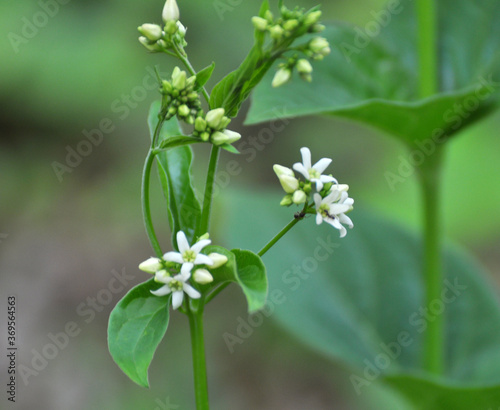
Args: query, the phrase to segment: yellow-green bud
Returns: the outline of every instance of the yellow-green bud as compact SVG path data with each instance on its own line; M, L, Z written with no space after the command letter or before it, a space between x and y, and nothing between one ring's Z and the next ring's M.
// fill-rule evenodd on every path
M159 44L153 43L151 45L150 40L149 40L144 36L140 36L139 38L139 42L147 49L152 52L157 52L161 51L161 48L157 45Z
M291 70L288 68L280 68L276 73L274 77L272 82L272 86L276 88L286 83L290 80L291 76Z
M209 140L210 136L211 135L207 132L202 132L200 135L201 140L207 142Z
M266 19L259 17L255 16L253 17L252 18L252 22L255 28L260 31L264 31L267 29L268 25L268 21Z
M297 63L297 71L302 74L310 74L313 70L313 68L309 61L305 59L299 59Z
M281 200L280 205L283 206L290 206L293 202L293 200L292 195L287 195Z
M291 194L298 190L299 188L299 182L295 177L288 175L280 175L278 178L283 188L286 193Z
M272 38L279 41L280 40L282 39L284 33L284 29L280 26L278 25L274 25L269 29L271 37Z
M292 31L296 28L297 28L299 24L298 20L294 19L292 19L287 21L283 24L283 28L287 31Z
M213 265L210 266L211 269L215 269L222 266L226 263L227 263L228 259L225 255L217 253L211 253L207 256L214 262Z
M298 190L294 192L293 197L293 203L298 204L302 204L306 202L307 198L307 197L306 193L300 190Z
M312 25L318 22L321 17L322 13L322 12L318 10L319 11L314 11L306 15L304 22L305 25L307 26Z
M201 117L197 117L195 121L195 130L199 132L202 132L206 130L207 124L205 119Z
M176 71L174 68L174 73L172 77L172 86L178 90L181 90L185 88L186 84L186 79L187 75L185 71L179 71L181 70Z
M155 258L151 257L139 265L139 269L145 272L149 273L154 274L163 268L161 261L157 258Z
M227 129L222 132L218 131L213 134L211 138L212 142L216 145L231 144L234 142L238 141L241 137L242 136L238 133Z
M194 272L193 277L194 281L200 284L207 284L213 281L213 277L208 270L201 268L202 269L198 269Z
M155 41L159 40L162 36L162 31L161 27L155 24L151 24L147 23L138 27L138 31L149 40L151 41Z
M282 175L286 175L294 177L294 172L289 168L276 164L273 167L273 169L277 176L279 177Z
M176 2L176 0L167 0L165 4L163 9L162 16L163 19L166 24L170 21L172 21L176 22L179 20L180 14L178 6Z
M220 125L226 111L222 108L218 108L210 111L206 114L206 120L209 126L213 129L219 129Z
M178 113L181 117L185 117L189 115L190 111L189 107L187 105L183 104L178 109Z

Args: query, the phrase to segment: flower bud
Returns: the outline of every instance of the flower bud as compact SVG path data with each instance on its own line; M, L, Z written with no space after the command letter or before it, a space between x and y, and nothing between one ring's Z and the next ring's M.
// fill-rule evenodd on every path
M139 38L139 42L147 49L152 52L157 52L161 51L161 48L155 43L150 43L150 41L144 36L140 36Z
M321 37L315 37L309 44L309 49L315 53L325 56L329 54L331 50L328 42L325 38Z
M185 26L179 21L177 21L177 25L179 34L183 37L185 36L187 30Z
M293 199L292 195L287 195L281 200L280 205L283 206L289 206L293 203Z
M164 29L166 30L164 31L170 35L174 35L179 29L178 26L175 21L172 20L167 22Z
M200 135L201 140L207 142L209 140L210 136L211 135L207 132L202 132Z
M194 272L193 277L194 281L200 284L207 284L213 281L213 277L208 270L201 268L202 269L198 269Z
M310 74L313 70L313 68L309 61L305 59L299 59L297 63L297 71L301 74Z
M188 78L186 82L186 86L189 88L194 86L196 82L196 76L192 76Z
M211 269L215 269L222 266L226 263L227 263L228 259L226 256L218 253L211 253L207 256L214 262L213 265L210 266Z
M161 260L157 258L151 257L139 265L139 269L145 272L153 274L162 269L163 267Z
M167 270L164 270L164 269L157 272L156 273L154 281L157 282L164 283L166 278L170 277L170 275Z
M172 86L169 81L163 80L162 83L162 91L166 94L170 94L172 91Z
M295 177L287 175L281 175L280 177L279 175L279 180L283 188L286 193L291 194L298 190L299 188L299 182Z
M231 120L231 119L226 116L223 116L221 122L219 126L219 129L224 129L230 124Z
M206 120L208 124L211 128L216 130L221 128L219 128L219 127L226 111L222 108L218 108L210 111L206 114Z
M304 24L307 26L313 25L314 24L318 22L321 17L322 13L322 12L318 10L319 11L314 11L310 13L305 16Z
M217 131L213 134L211 138L212 142L216 145L231 144L234 142L238 141L241 137L239 133L225 129L223 132Z
M163 9L162 16L163 19L166 24L170 21L174 21L176 22L179 20L180 14L178 6L176 2L176 0L167 0Z
M195 130L199 132L202 132L206 130L207 124L205 119L201 117L197 117L195 121Z
M284 30L281 26L277 25L274 25L269 29L271 37L272 38L279 41L283 37L284 31Z
M307 198L307 196L304 191L298 190L294 192L293 197L293 203L297 204L301 204L306 202Z
M318 23L318 24L313 25L310 30L311 32L315 33L319 33L325 30L325 25L321 24Z
M255 28L260 31L264 31L266 30L268 25L268 21L266 19L259 17L255 16L253 17L252 18L252 22Z
M208 239L210 239L210 236L208 232L200 236L197 240L197 242Z
M276 73L274 77L272 82L272 86L276 88L286 83L290 80L291 76L291 70L288 68L280 68Z
M162 36L162 31L161 27L155 24L150 24L146 23L138 27L138 31L149 40L151 41L155 41L159 40Z
M299 24L298 20L294 19L292 19L287 21L283 24L283 28L287 31L292 31L296 28L297 28Z
M282 175L286 175L294 177L294 172L289 168L276 164L273 167L273 169L277 176L279 177Z
M186 79L187 75L185 71L182 71L178 70L177 72L174 68L174 72L172 76L172 84L175 89L180 90L184 89L186 85Z
M178 114L182 117L187 117L189 115L190 111L189 107L187 105L183 104L178 109Z
M272 22L274 18L274 17L271 11L270 10L266 10L265 15L264 13L264 17L268 22Z

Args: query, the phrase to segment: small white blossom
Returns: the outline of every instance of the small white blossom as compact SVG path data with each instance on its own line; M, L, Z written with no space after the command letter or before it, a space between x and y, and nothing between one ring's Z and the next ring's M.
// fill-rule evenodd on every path
M172 293L172 306L174 310L180 307L183 304L184 292L190 297L194 299L200 298L201 294L195 289L187 283L191 275L192 264L184 264L181 269L180 273L172 277L164 270L157 272L155 278L156 282L164 283L165 285L155 291L150 292L156 296L164 296Z
M311 152L306 146L300 149L302 157L303 163L296 163L293 165L293 169L300 173L308 180L316 184L316 188L318 192L322 190L324 184L332 182L337 183L336 179L330 176L322 175L322 173L330 164L332 160L328 158L324 158L320 159L317 163L312 166L311 163Z
M190 266L190 271L194 265L198 265L202 264L211 266L214 262L206 255L199 253L203 248L211 243L211 240L205 239L200 240L192 246L190 246L183 231L179 231L177 234L177 241L179 252L168 252L163 257L166 261L175 262L181 264L185 264Z
M342 190L338 190L334 185L331 191L325 198L321 198L321 195L317 193L314 194L314 200L316 208L316 222L318 225L325 221L340 231L340 236L341 238L345 236L347 232L345 228L342 224L345 224L352 228L353 224L350 218L345 215L345 213L353 209L354 200L348 197L347 191L343 190L344 186L342 186Z

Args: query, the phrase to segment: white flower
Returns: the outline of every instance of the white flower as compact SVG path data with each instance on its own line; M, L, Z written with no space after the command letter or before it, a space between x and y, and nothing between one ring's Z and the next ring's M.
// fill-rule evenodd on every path
M164 296L172 293L172 306L174 310L180 307L182 304L185 292L189 296L194 299L200 298L201 294L195 289L187 283L191 275L192 264L184 264L181 269L180 273L172 277L164 270L157 272L155 277L155 281L166 284L155 291L150 292L156 296Z
M318 161L314 166L311 166L311 152L306 146L300 149L302 157L303 163L296 163L293 165L293 169L300 173L308 180L316 183L316 188L319 193L323 188L323 184L331 182L337 183L336 179L330 176L322 175L322 173L330 164L332 160L328 158L323 158Z
M192 246L190 246L183 231L179 231L177 234L177 241L179 252L168 252L163 257L166 261L175 262L181 264L185 264L190 266L190 271L194 265L198 265L203 264L211 266L214 263L212 259L206 255L199 253L203 248L211 243L211 240L205 239L200 240Z
M213 277L208 270L201 268L203 269L198 269L194 271L193 277L194 281L200 284L207 284L213 281Z
M180 14L178 6L175 0L167 0L163 9L162 16L165 23L166 23L170 21L178 21L180 16Z
M316 222L318 225L325 221L340 231L340 236L341 238L345 236L347 232L345 228L342 224L347 224L351 228L354 226L350 218L345 215L345 213L353 209L354 200L350 198L345 190L339 190L333 185L331 192L325 198L321 198L321 195L317 193L314 194L314 200L317 212L316 217Z

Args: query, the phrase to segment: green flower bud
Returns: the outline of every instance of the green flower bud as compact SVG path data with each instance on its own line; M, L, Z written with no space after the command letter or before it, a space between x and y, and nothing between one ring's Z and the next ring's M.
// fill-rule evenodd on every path
M280 68L276 73L274 77L272 82L272 86L276 88L286 83L290 80L291 76L291 70L288 68Z
M311 40L309 44L309 48L312 52L320 55L325 56L329 54L331 50L328 42L325 38L321 37L317 37L312 40Z
M191 88L195 85L196 81L196 76L192 76L187 79L186 84L187 88Z
M281 40L284 34L284 30L281 26L277 25L274 25L269 29L271 37L272 38L277 41Z
M295 19L292 19L287 21L283 24L283 28L287 31L292 31L299 26L299 21Z
M206 120L208 124L212 129L216 130L220 129L220 125L226 111L222 108L218 108L210 111L206 114Z
M313 25L310 30L311 32L315 33L319 33L325 30L325 25L321 24L318 23L318 24Z
M179 21L177 21L177 23L178 31L181 37L185 37L186 32L187 30L183 24Z
M187 105L183 104L178 109L178 114L182 117L187 117L189 115L190 111L189 107Z
M155 41L159 40L162 36L162 31L161 27L155 24L150 24L146 23L138 27L138 31L149 40L151 41Z
M186 123L191 125L194 124L194 120L195 121L193 116L189 115L191 116L187 116L189 117L185 118L185 121Z
M314 24L318 22L321 17L322 13L322 12L318 10L319 11L314 11L310 13L305 16L304 24L307 26L313 25Z
M176 0L167 0L165 4L163 9L162 16L163 19L166 24L170 21L172 21L176 22L179 20L180 14L178 6L176 2Z
M195 130L199 132L202 132L206 130L207 124L205 119L201 117L197 117L195 121Z
M219 128L221 129L225 129L230 123L231 121L231 119L225 116L224 116L221 121Z
M309 61L305 59L299 59L297 63L297 71L302 74L308 74L312 73L313 69L313 68Z
M155 282L162 283L166 278L170 277L170 274L164 269L157 272L156 271L155 278Z
M163 79L162 84L162 90L165 94L169 94L171 93L173 89L171 83Z
M169 34L169 35L173 35L180 29L175 21L168 21L165 26L165 32Z
M186 84L186 79L187 75L185 71L179 71L181 70L176 71L174 68L174 72L172 76L172 86L178 90L181 90L185 88Z
M307 197L306 193L300 190L298 190L294 192L293 197L293 203L298 204L302 204L306 202L307 198Z
M163 268L163 266L160 259L151 257L139 265L139 269L145 272L149 273L154 274Z
M294 177L294 172L289 168L276 164L273 167L273 169L277 176L279 177L282 175L286 175Z
M299 188L299 182L295 177L288 175L280 175L278 178L283 188L286 193L291 194L298 190Z
M225 144L231 144L241 138L241 136L239 133L228 130L224 130L223 132L217 131L216 132L212 134L211 139L212 143L217 146Z
M283 206L288 206L292 205L293 201L293 199L292 195L287 195L281 200L280 205Z
M202 132L200 135L201 140L207 142L209 140L210 136L211 135L207 132Z
M252 22L255 28L260 31L264 31L267 29L268 25L268 21L266 19L259 17L255 16L253 17L252 18Z
M152 52L157 52L161 51L161 49L156 43L152 43L144 36L140 36L139 38L139 42L147 49Z
M272 23L274 18L274 17L271 11L270 10L266 10L265 15L264 13L264 17L268 22Z
M210 239L210 236L208 232L200 236L197 240L197 242L201 241L202 240Z

